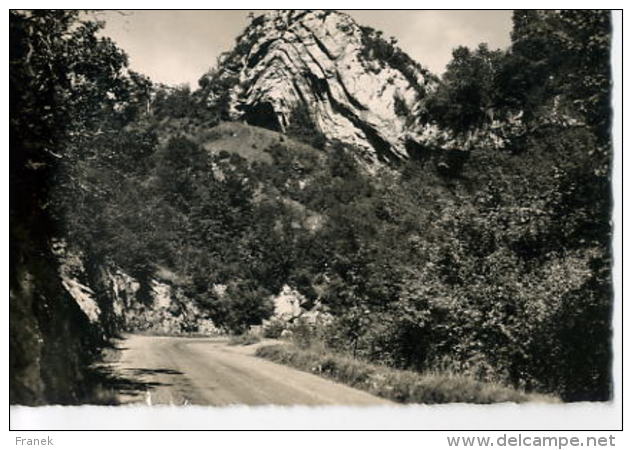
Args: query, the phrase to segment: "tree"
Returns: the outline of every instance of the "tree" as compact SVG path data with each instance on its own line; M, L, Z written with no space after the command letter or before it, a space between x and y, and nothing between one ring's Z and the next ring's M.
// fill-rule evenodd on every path
M80 19L77 11L37 10L33 11L10 11L10 88L11 194L11 206L13 210L22 209L32 211L34 199L39 206L46 200L52 176L61 161L74 158L75 147L69 144L74 139L100 132L117 116L117 108L127 100L127 85L122 72L127 63L127 57L108 38L98 38L96 34L103 24Z
M274 311L274 307L270 298L270 293L264 289L248 281L240 280L229 285L224 295L218 298L208 305L210 316L217 325L224 327L229 331L233 333L244 333L250 326L261 324L262 320L269 318Z
M564 114L583 120L593 129L603 145L609 141L611 112L610 107L611 78L610 57L611 23L609 10L569 10L555 11L517 10L514 14L514 28L512 32L512 45L500 78L498 87L506 104L524 110L527 119L535 118L543 112L542 105L550 108L553 101L560 106L560 99L565 105Z
M459 47L453 51L453 59L447 66L446 71L436 92L428 101L428 114L440 124L450 128L458 133L468 131L490 122L496 102L495 91L495 80L504 54L500 51L490 51L486 44L481 44L474 52L466 47Z

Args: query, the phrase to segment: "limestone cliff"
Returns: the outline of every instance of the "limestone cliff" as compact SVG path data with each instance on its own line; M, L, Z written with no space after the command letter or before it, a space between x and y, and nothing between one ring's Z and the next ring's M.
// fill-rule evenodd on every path
M424 97L436 87L436 77L410 58L391 41L384 40L380 32L360 26L347 14L331 11L305 11L289 10L271 12L255 18L238 39L235 48L220 58L218 69L202 80L208 103L225 101L229 118L284 132L292 120L293 113L299 108L306 108L311 119L329 141L337 140L355 146L367 162L387 162L407 158L410 152L430 141L434 142L441 132L434 126L417 119L423 117Z

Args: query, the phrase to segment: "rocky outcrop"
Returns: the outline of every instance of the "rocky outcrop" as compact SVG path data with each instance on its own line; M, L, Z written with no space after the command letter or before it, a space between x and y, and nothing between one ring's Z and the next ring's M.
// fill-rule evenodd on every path
M115 313L119 319L122 331L147 332L172 335L185 334L199 334L210 335L219 334L220 331L207 316L194 302L187 298L179 287L160 279L151 279L150 284L150 296L149 302L139 301L137 295L140 288L139 282L119 269L107 269L107 276Z
M79 252L73 252L68 250L66 244L63 240L55 240L52 245L53 254L56 256L59 264L59 274L62 285L66 291L79 307L91 324L97 325L101 322L108 319L102 317L102 310L97 300L94 289L89 286L90 282L87 279L86 269L85 269L82 256Z
M207 87L208 102L228 101L227 108L231 118L244 120L252 124L284 132L297 109L304 108L313 122L329 141L337 140L354 146L366 162L387 162L407 158L415 148L433 142L440 131L434 126L413 120L424 106L424 97L436 87L436 78L397 48L394 41L385 41L379 32L361 27L348 15L331 11L309 11L287 10L268 13L254 19L237 41L236 47L220 59L219 69L201 84Z
M326 308L319 300L313 303L308 301L308 299L297 290L286 284L282 288L279 294L270 297L274 305L274 311L270 319L263 321L263 328L272 323L281 323L285 324L287 329L290 324L301 321L304 323L313 324L319 323L322 324L327 323L333 318Z
M219 331L213 323L195 303L184 295L181 288L171 280L166 270L156 271L156 275L148 281L148 299L142 299L140 283L116 266L99 265L89 273L84 262L85 256L79 251L68 250L63 241L57 241L53 247L59 262L59 273L61 282L66 291L83 313L88 322L95 327L112 331L147 332L172 335L198 333L208 335L217 334Z
M287 285L284 285L281 291L278 295L271 297L274 305L274 311L273 318L289 321L299 316L304 312L302 307L306 302L306 298L296 290L291 288Z

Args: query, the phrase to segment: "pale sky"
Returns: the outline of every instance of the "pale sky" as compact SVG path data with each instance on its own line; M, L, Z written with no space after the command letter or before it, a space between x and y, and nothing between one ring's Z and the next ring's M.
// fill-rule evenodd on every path
M248 24L248 11L242 10L224 11L161 11L140 10L120 12L110 11L97 13L97 17L106 22L105 35L109 36L129 55L131 68L150 77L154 81L172 85L188 83L194 90L201 75L214 65L219 54L233 47L236 38ZM361 25L367 25L384 32L385 37L393 36L398 39L398 45L413 58L439 76L451 58L452 49L460 45L475 47L482 42L486 42L492 50L509 46L512 12L507 10L495 11L436 11L394 11L346 10Z

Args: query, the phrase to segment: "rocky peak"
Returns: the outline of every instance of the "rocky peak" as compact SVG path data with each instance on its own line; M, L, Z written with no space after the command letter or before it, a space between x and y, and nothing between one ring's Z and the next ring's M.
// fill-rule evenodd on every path
M244 120L251 124L284 131L293 119L293 114L301 108L308 113L311 120L330 141L337 140L357 147L366 162L387 162L409 157L408 149L427 138L430 127L414 120L423 104L425 95L436 86L436 78L396 47L394 40L386 41L379 32L359 25L347 14L330 11L306 11L288 10L270 12L255 18L238 39L235 48L221 57L218 68L206 85L210 86L207 96L210 102L225 101L228 115L234 120Z

